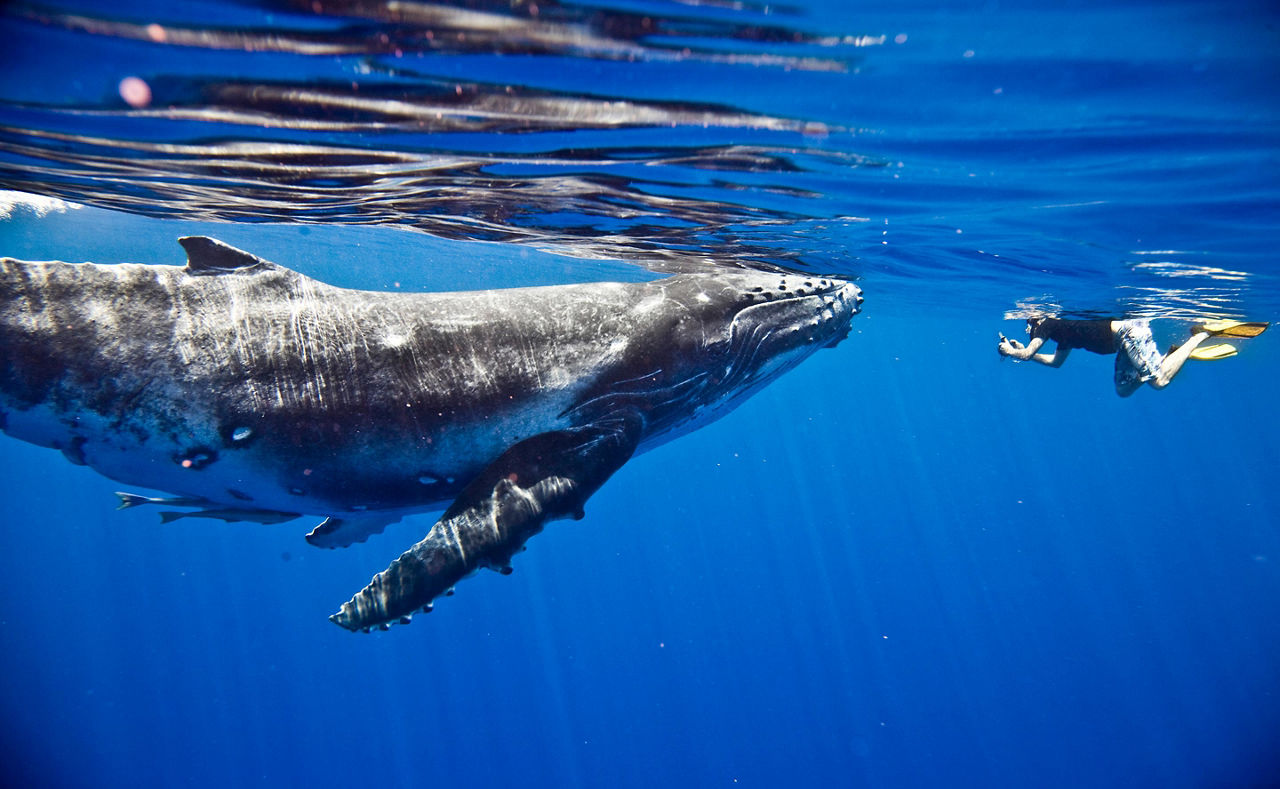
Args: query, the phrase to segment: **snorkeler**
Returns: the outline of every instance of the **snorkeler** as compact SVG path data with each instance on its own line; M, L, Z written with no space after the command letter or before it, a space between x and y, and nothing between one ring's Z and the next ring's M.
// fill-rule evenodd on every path
M1200 347L1205 340L1213 336L1253 337L1262 333L1270 324L1261 322L1211 321L1193 326L1188 340L1163 355L1159 351L1146 319L1129 319L1068 320L1035 316L1027 321L1028 344L1024 345L1001 334L997 349L1000 354L1020 361L1029 359L1051 367L1060 367L1074 347L1104 355L1115 354L1114 382L1117 394L1127 398L1144 383L1161 390L1170 383L1188 359L1215 360L1235 355L1235 348L1227 344ZM1056 342L1055 353L1037 353L1047 339Z

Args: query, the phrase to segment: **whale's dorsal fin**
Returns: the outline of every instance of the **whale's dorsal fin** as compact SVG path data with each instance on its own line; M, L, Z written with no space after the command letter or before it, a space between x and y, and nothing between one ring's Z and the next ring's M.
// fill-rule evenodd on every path
M244 273L276 269L275 264L213 238L202 236L179 237L179 242L187 252L188 259L186 269L190 275L215 275L233 272Z

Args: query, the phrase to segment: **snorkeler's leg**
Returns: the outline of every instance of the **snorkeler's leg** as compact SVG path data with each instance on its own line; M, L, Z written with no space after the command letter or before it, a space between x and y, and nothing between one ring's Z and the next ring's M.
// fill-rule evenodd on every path
M1123 399L1128 397L1141 388L1142 382L1136 379L1122 381L1117 380L1115 386L1116 394Z
M1139 388L1143 382L1150 383L1157 388L1162 388L1164 384L1155 384L1160 375L1163 358L1159 351L1147 319L1133 319L1113 322L1112 327L1117 348L1115 358L1114 381L1117 394L1122 397L1127 397Z
M1114 377L1114 384L1117 395L1123 398L1128 397L1138 390L1150 376L1144 376L1123 347L1115 354Z
M1209 332L1199 332L1194 334L1186 341L1162 358L1158 375L1147 382L1154 388L1161 389L1168 385L1177 374L1196 348L1205 340L1212 336Z

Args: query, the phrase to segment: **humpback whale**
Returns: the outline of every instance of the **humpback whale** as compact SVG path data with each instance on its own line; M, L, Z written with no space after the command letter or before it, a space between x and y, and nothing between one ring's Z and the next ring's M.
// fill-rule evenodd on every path
M582 517L585 501L631 457L719 417L817 349L843 340L862 301L858 287L842 280L743 270L677 275L645 283L601 283L449 293L376 292L336 288L208 237L184 237L185 266L0 261L0 426L12 437L63 451L67 458L120 482L177 494L176 499L121 495L122 507L146 504L204 508L196 516L274 522L310 515L325 518L306 537L314 545L333 548L361 541L407 514L446 508L430 531L335 612L331 621L354 632L406 621L479 567L509 572L511 556L553 519Z

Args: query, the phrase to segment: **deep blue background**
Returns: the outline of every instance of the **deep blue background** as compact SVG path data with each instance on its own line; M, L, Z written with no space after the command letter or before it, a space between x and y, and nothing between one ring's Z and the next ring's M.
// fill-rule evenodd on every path
M873 293L847 342L815 357L717 424L634 460L593 499L584 522L556 524L532 542L509 579L483 572L426 618L384 634L348 635L324 617L430 525L418 517L363 545L332 553L308 548L298 527L182 521L162 527L150 511L113 512L113 484L47 450L4 441L5 528L1 533L6 768L32 786L605 785L1134 786L1263 786L1274 773L1280 633L1280 506L1274 486L1276 347L1269 334L1249 342L1238 358L1190 366L1171 388L1119 400L1111 390L1111 360L1077 353L1061 371L999 361L993 348L999 317L905 314L876 306Z
M1277 217L1276 18L1261 5L1098 3L1054 11L1035 2L861 11L812 7L817 21L840 12L840 28L909 33L907 45L869 56L857 81L815 74L808 93L769 71L745 86L698 82L707 99L733 94L752 108L868 126L856 146L905 163L898 173L857 171L830 183L833 211L871 218L816 240L864 275L867 302L847 342L817 355L720 422L632 461L589 503L585 521L554 524L517 559L512 577L483 572L410 626L370 635L348 635L325 617L429 527L430 517L411 519L347 551L315 551L301 539L309 523L264 526L187 520L162 526L147 509L115 512L114 484L48 450L0 439L0 770L8 786L491 786L1264 787L1280 781L1280 495L1275 488L1280 329L1241 343L1237 358L1190 365L1168 390L1115 397L1109 360L1078 351L1060 371L998 360L996 331L1019 337L1021 323L1001 319L1019 301L1069 292L1080 310L1185 298L1217 279L1135 280L1130 250L1170 250L1174 259L1246 272L1229 312L1280 320L1274 260ZM203 231L338 284L372 287L486 287L618 275L620 268L499 247L437 242L394 230L196 225L81 209L40 217L20 208L0 223L0 253L23 257L181 263L175 236ZM1184 338L1186 322L1155 322L1161 344Z

